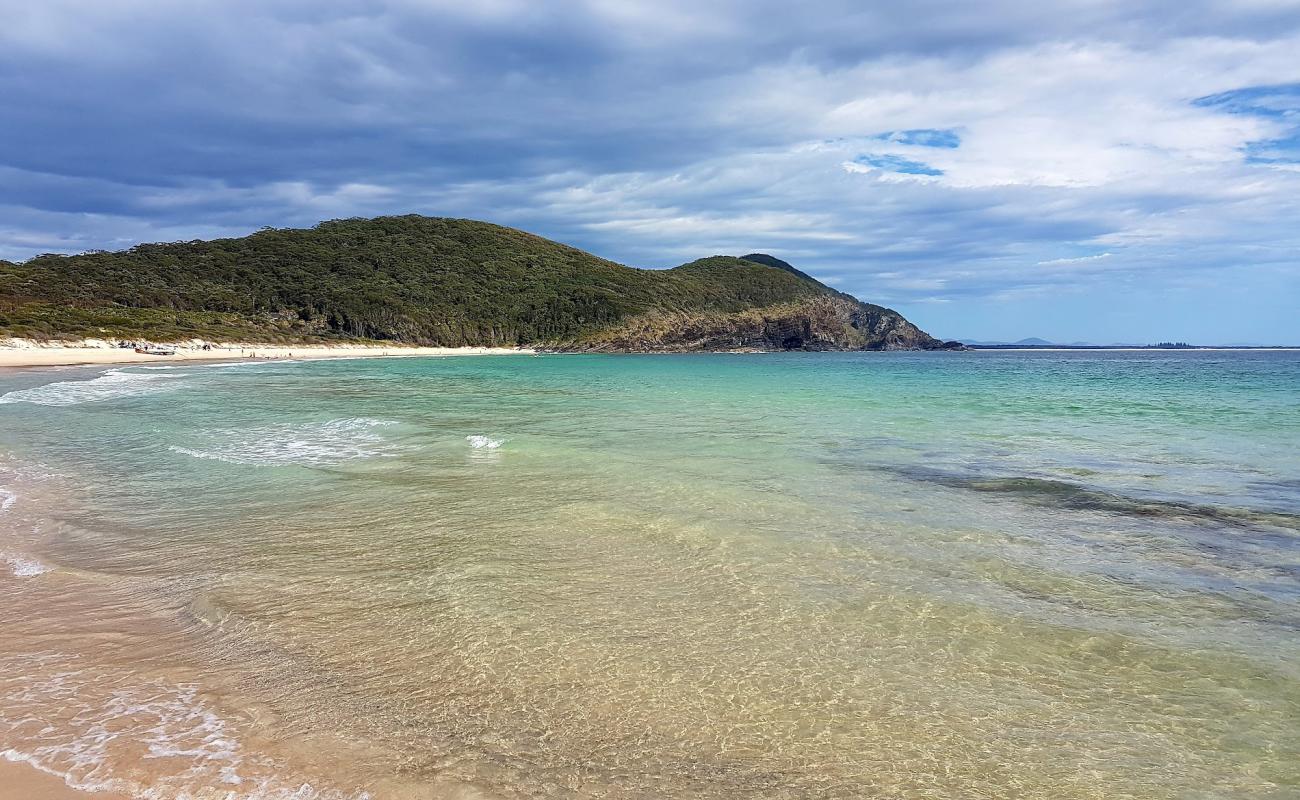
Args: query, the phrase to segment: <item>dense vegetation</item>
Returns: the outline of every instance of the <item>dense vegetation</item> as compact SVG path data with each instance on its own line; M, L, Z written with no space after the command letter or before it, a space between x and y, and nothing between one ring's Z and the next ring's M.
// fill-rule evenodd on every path
M729 314L820 297L843 297L781 261L756 255L749 260L718 255L668 270L636 270L521 231L481 222L413 216L328 221L309 229L267 229L243 238L140 245L125 251L40 256L20 264L0 262L0 336L146 338L158 341L197 338L233 341L363 339L446 345L573 344L647 314Z

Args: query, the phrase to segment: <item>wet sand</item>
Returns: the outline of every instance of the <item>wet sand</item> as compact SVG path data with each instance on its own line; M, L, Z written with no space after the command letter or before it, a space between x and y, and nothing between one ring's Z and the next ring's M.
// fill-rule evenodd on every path
M101 792L85 792L71 788L61 779L41 771L24 762L14 762L0 757L0 800L129 800L126 795Z

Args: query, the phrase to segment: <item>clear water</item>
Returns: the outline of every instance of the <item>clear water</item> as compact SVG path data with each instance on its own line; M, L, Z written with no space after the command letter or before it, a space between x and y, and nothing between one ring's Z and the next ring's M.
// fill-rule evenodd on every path
M161 798L808 798L1300 798L1300 353L988 353L499 357L11 371L0 386L0 753L64 776L71 784Z

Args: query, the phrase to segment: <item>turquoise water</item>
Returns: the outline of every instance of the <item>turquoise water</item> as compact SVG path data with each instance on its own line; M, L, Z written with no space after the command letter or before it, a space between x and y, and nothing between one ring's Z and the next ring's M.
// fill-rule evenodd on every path
M481 357L14 371L0 376L0 559L1 752L64 776L70 783L162 797L522 797L1275 798L1300 796L1300 353L1241 352L984 352L757 355Z

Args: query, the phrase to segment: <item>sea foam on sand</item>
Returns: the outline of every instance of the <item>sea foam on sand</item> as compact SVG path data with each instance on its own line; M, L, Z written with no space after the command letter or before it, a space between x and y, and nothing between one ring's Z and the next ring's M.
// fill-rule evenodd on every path
M198 686L157 680L125 685L103 685L103 676L53 655L0 660L10 675L0 681L10 689L8 705L27 710L27 719L52 705L62 708L59 723L37 728L22 725L24 715L0 720L0 734L13 745L0 751L0 757L12 762L22 762L61 779L70 787L89 792L113 792L150 800L205 797L244 798L251 800L369 800L369 794L349 794L317 788L285 776L283 766L244 748L236 731L201 695ZM147 765L151 774L145 784L123 759Z
M50 567L32 558L18 554L4 553L0 557L8 566L13 576L18 577L33 577L50 571Z

